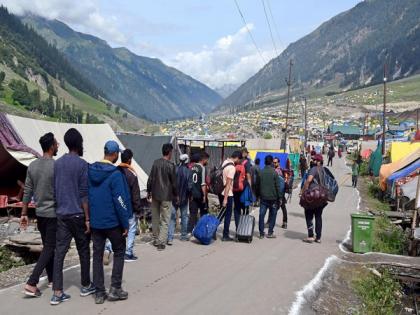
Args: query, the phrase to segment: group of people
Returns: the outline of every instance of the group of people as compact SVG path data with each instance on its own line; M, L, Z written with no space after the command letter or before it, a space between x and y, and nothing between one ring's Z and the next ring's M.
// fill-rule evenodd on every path
M64 134L64 141L69 151L57 160L53 159L59 149L59 145L53 133L48 133L42 136L39 141L44 155L31 163L28 168L24 189L23 206L20 221L23 230L28 226L28 205L33 199L36 203L37 226L42 238L43 248L40 256L24 288L25 295L36 297L42 296L37 284L44 269L47 273L49 285L54 290L49 304L56 305L72 298L63 291L63 263L73 238L80 258L81 278L80 296L84 297L96 293L95 302L100 305L106 300L115 301L127 299L129 294L122 289L122 278L125 261L132 261L136 259L133 250L136 227L135 215L140 213L140 192L136 172L130 165L134 154L128 149L122 152L117 142L110 140L104 144L103 159L90 165L82 158L84 149L82 135L73 127ZM103 261L105 248L107 240L114 254L114 261L109 292L105 291ZM90 275L91 240L93 245L93 280ZM120 157L121 152L121 163L118 167L114 165Z
M129 149L122 151L117 142L110 140L104 144L103 159L89 165L83 158L83 136L72 127L64 134L64 140L69 152L54 160L60 146L52 132L45 134L39 141L44 155L29 165L25 183L21 224L24 229L28 226L28 205L33 199L36 203L37 225L42 237L43 247L40 257L23 289L27 296L40 297L41 293L37 285L42 272L46 270L53 293L50 303L54 306L68 300L70 296L63 291L63 262L74 237L81 267L81 296L95 295L95 303L102 304L106 299L113 301L128 299L128 293L122 289L124 263L137 260L133 251L137 225L137 217L141 215L140 190L136 173L132 166L133 152ZM181 154L178 165L172 162L173 146L168 142L162 146L162 157L154 161L147 184L147 197L151 204L153 245L160 251L173 244L178 209L181 221L181 241L188 241L200 217L208 213L210 178L206 167L210 157L204 150L191 155ZM249 214L249 206L259 204L259 238L275 238L274 230L278 209L282 209L283 219L282 228L287 229L287 213L285 191L294 189L289 177L294 175L288 162L285 168L281 168L279 159L268 154L264 159L264 168L260 167L260 160L251 161L246 147L232 153L220 166L223 188L218 195L220 206L224 211L222 241L233 241L230 229L232 213L237 230L241 215ZM308 168L306 157L302 153L300 164L301 174L303 178L302 192L319 180L319 169L323 164L322 154L312 155ZM322 229L322 214L324 206L317 209L304 209L309 236L303 241L310 243L320 242ZM111 253L113 253L113 265L110 290L106 291L104 285L104 264L108 264ZM93 282L90 276L90 244L91 240L93 244ZM121 163L116 165L120 157ZM315 217L315 233L313 223Z

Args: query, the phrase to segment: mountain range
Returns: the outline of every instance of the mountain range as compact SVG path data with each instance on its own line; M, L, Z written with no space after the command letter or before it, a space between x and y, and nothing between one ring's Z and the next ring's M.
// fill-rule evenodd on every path
M101 90L106 98L135 115L153 121L158 121L196 116L210 112L223 100L220 95L205 85L178 70L167 66L161 60L136 55L126 48L113 48L103 40L94 36L77 32L58 20L49 20L35 15L27 15L22 17L22 21L31 27L66 56L72 66Z
M351 9L336 16L324 23L311 33L288 46L278 57L273 59L222 102L222 108L233 107L240 109L249 106L253 100L257 99L263 95L274 95L278 100L285 97L286 83L285 79L288 75L289 61L293 60L292 75L292 87L294 92L305 93L310 90L323 88L327 94L382 83L384 64L388 65L386 72L387 80L394 80L406 77L420 72L420 0L364 0Z

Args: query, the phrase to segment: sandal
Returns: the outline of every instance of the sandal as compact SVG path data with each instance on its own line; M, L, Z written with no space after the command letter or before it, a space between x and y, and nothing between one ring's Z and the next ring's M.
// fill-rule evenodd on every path
M302 240L303 242L312 244L315 240L314 238L309 237L307 238L306 238Z
M24 293L26 296L33 297L41 297L42 294L40 290L37 287L35 291L32 291L26 288L24 289Z

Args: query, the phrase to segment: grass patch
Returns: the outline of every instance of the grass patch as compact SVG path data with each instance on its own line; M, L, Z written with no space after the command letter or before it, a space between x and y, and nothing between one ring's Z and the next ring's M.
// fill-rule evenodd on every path
M3 246L1 247L0 248L0 272L6 271L15 267L19 267L25 265L24 261L22 259L18 258L15 257L12 251L7 248Z
M353 281L353 285L356 292L362 300L362 304L358 314L375 315L389 315L396 314L396 309L401 303L401 286L399 282L395 280L387 269L383 269L379 271L380 275L367 270L366 273L361 275Z
M374 252L379 252L383 253L392 254L402 255L406 251L408 243L407 237L402 228L391 223L390 219L384 215L375 218L375 221L373 231L373 242L372 244Z

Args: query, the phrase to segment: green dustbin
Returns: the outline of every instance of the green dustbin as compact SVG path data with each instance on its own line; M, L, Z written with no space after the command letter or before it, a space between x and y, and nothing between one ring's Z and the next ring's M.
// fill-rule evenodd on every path
M372 251L372 237L373 231L374 217L369 215L361 214L351 214L352 228L352 236L353 252L358 253L364 253Z

